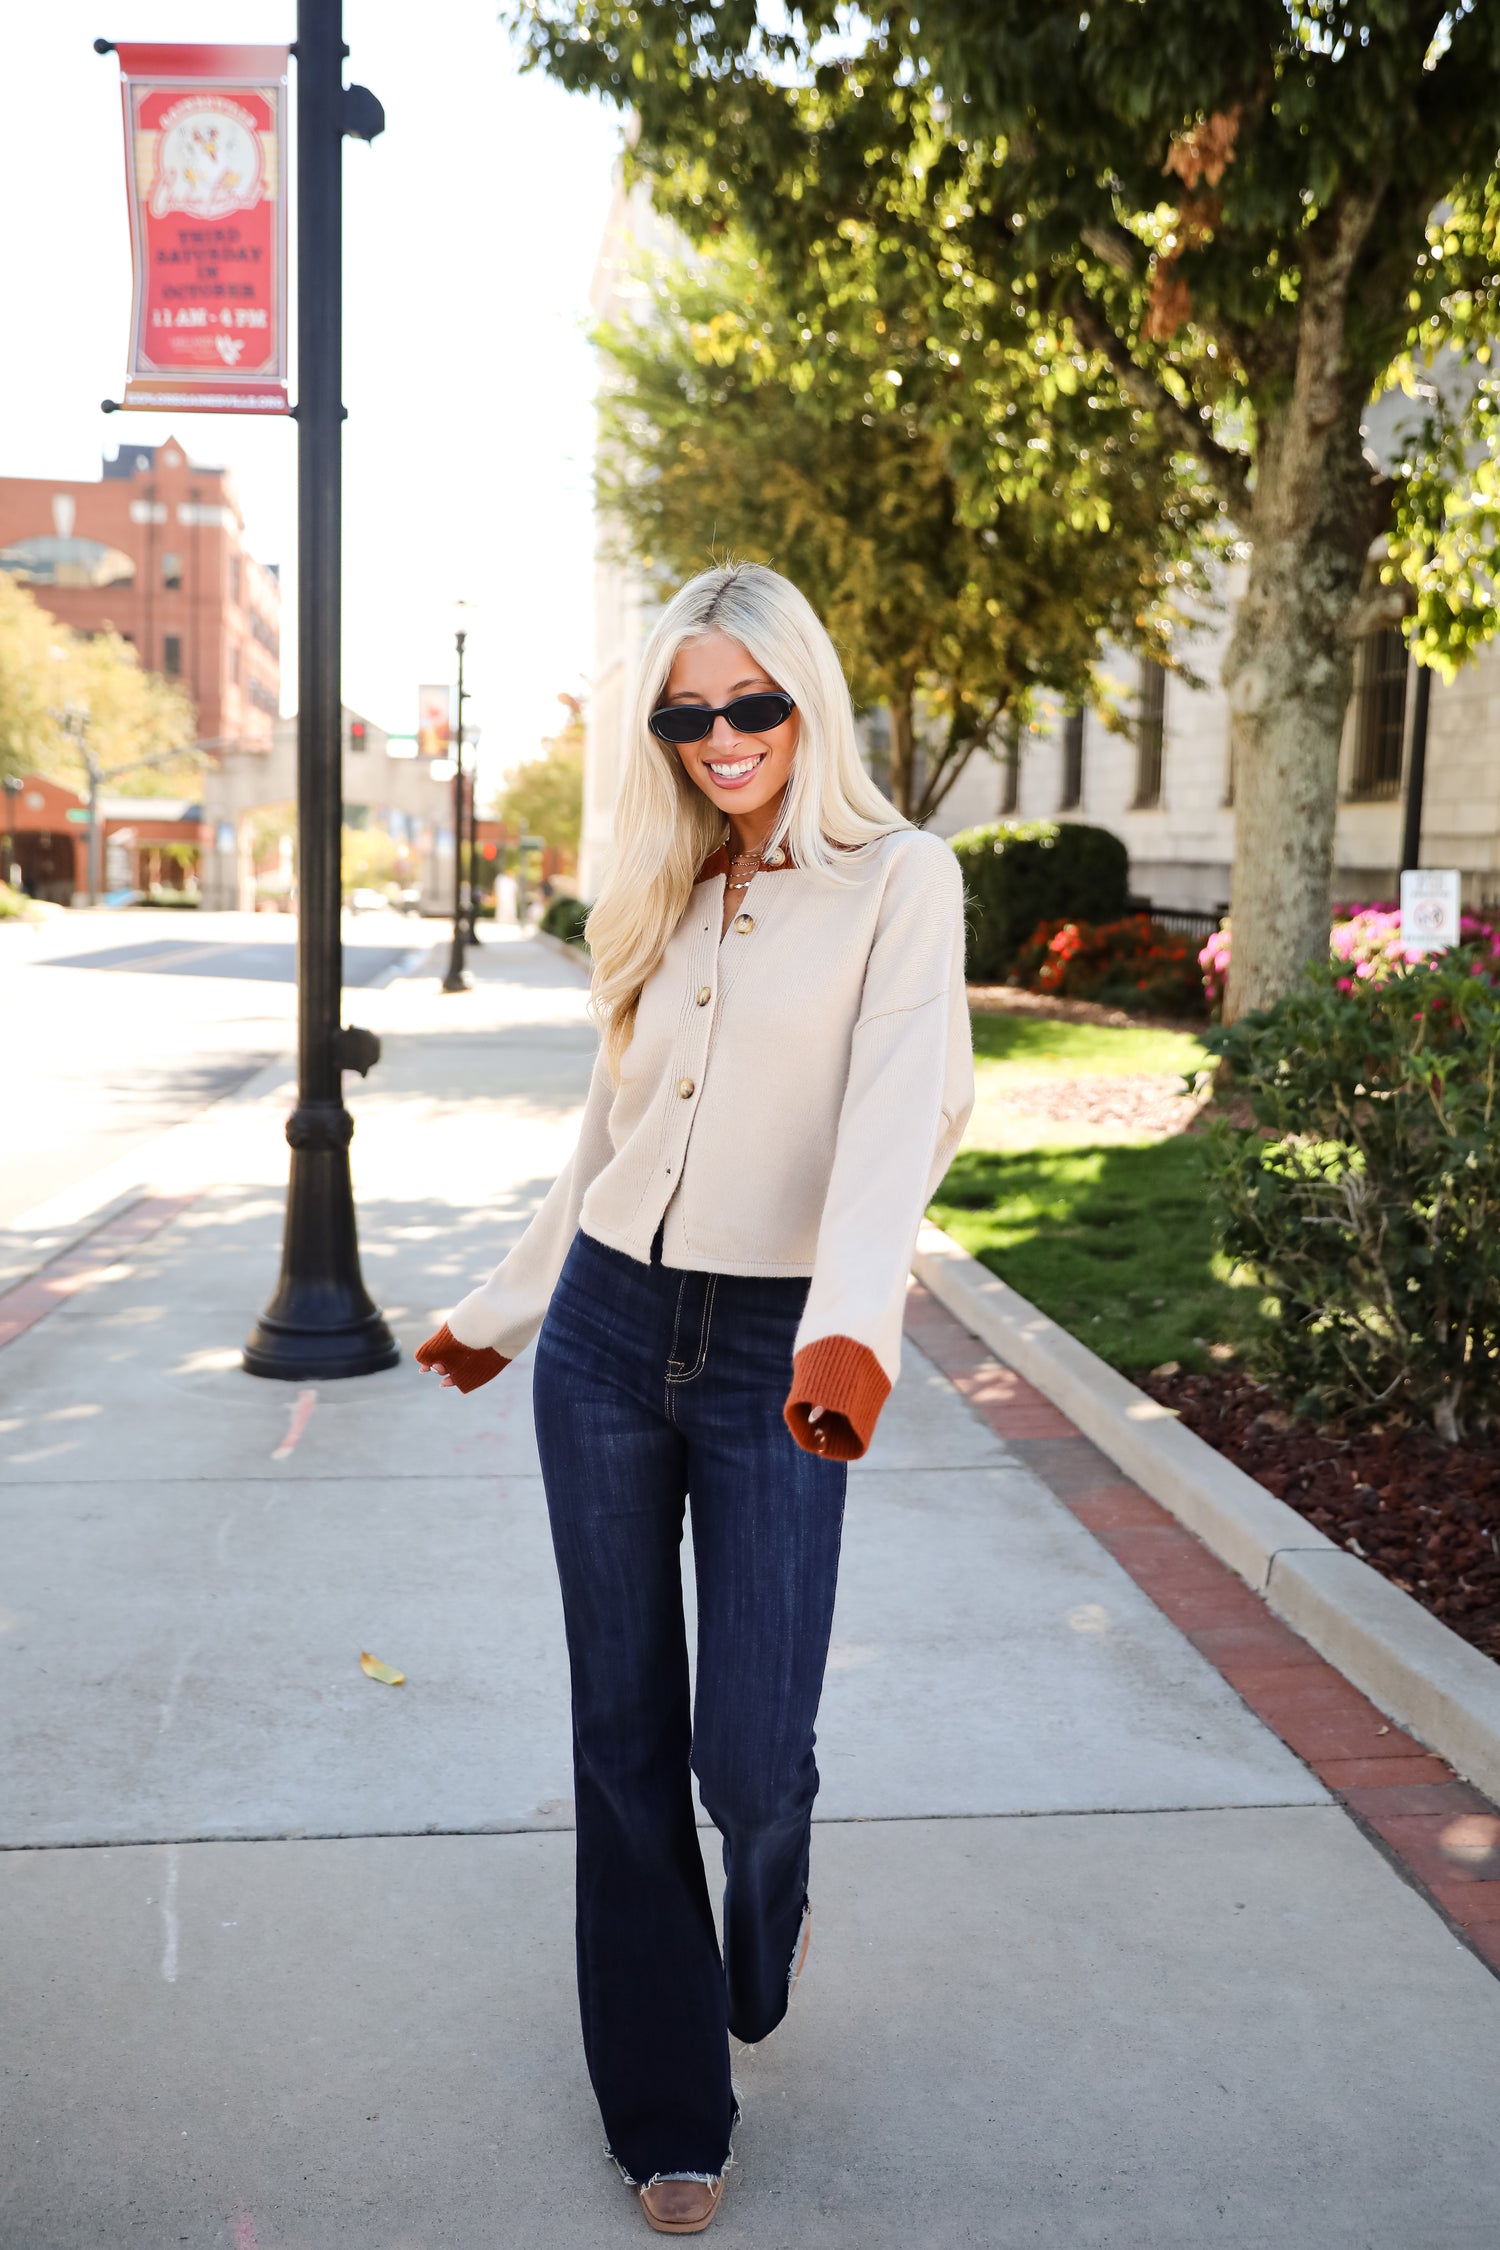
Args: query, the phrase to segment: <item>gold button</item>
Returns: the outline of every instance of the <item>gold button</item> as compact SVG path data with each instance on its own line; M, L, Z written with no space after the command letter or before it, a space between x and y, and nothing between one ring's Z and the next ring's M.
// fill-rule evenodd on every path
M697 993L697 1006L702 1007L709 1003L711 998L711 988L704 986Z
M754 918L748 914L741 914L735 920L733 926L737 934L746 935L751 933L755 926Z
M691 1079L685 1078L679 1081L678 1090L680 1096L685 1099L690 1098L695 1091L695 1084Z

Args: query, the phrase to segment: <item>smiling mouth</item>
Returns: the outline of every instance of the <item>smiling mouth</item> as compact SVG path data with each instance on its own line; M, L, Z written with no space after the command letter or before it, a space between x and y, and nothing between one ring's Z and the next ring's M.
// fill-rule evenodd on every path
M730 760L704 760L706 769L719 787L733 789L744 785L764 761L766 752Z

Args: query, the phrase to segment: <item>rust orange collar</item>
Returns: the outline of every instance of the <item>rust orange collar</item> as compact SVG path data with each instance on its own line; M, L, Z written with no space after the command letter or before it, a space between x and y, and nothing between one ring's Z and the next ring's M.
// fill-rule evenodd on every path
M695 885L722 876L727 878L730 865L730 856L726 845L722 845L705 860L695 878ZM779 865L765 864L760 871L769 874L788 871L796 865L790 846L784 843L780 848L785 855Z

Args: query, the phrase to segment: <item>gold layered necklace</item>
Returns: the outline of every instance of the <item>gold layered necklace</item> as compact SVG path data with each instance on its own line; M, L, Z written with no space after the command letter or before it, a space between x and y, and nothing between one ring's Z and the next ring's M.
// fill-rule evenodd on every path
M726 888L728 893L745 892L756 875L764 867L778 867L784 864L786 856L784 849L779 846L767 853L755 851L730 855Z

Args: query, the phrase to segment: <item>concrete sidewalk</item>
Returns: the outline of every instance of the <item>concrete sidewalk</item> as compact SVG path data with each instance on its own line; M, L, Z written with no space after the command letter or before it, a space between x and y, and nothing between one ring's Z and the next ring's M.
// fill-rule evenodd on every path
M0 2246L76 2250L127 2240L249 2250L478 2250L495 2243L578 2250L647 2239L632 2203L604 2163L574 2020L567 1678L523 1364L466 1401L403 1367L311 1395L244 1376L237 1349L274 1277L285 1167L276 1087L173 1148L182 1212L0 1354L0 1950L7 2034L0 2056ZM747 2111L717 2241L772 2246L1108 2246L1108 2250L1492 2250L1500 2218L1500 1985L1042 1479L914 1346L870 1457L853 1472L840 1607L823 1714L814 1955L787 2026L737 2065ZM565 1152L593 1046L573 968L527 940L487 942L468 996L405 979L359 1008L386 1036L386 1061L352 1100L366 1276L406 1344L414 1344L517 1232ZM360 1674L361 1648L407 1671L396 1692Z

